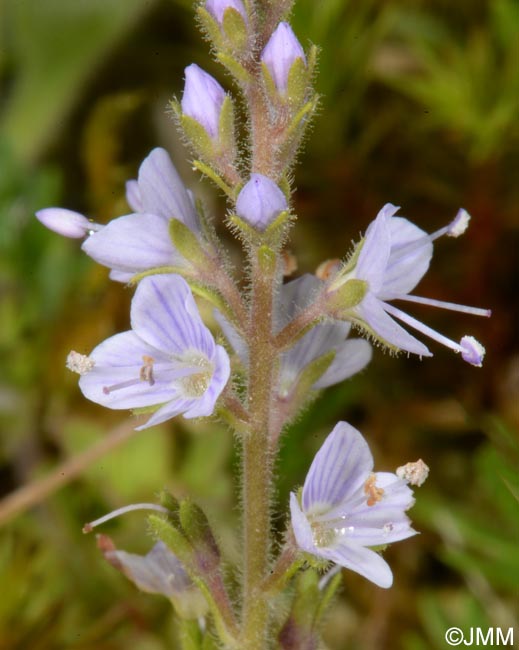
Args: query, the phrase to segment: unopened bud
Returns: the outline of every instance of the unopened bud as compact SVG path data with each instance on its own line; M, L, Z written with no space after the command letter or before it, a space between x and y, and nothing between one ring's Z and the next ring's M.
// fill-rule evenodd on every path
M192 64L185 69L185 83L181 105L183 114L197 121L206 131L212 140L218 139L220 115L226 95L225 91L215 79L195 64Z
M287 93L290 71L295 62L299 59L306 65L306 59L304 51L289 24L285 22L281 22L273 33L266 45L261 55L261 60L267 68L270 74L278 92L283 96Z
M269 178L260 174L251 174L251 178L244 186L238 196L236 204L236 212L239 217L258 230L262 231L276 219L280 214L288 209L287 202L285 196L279 187Z
M240 14L246 23L248 22L247 13L244 5L241 0L206 0L205 4L205 8L221 26L223 24L225 13L227 9L234 9Z

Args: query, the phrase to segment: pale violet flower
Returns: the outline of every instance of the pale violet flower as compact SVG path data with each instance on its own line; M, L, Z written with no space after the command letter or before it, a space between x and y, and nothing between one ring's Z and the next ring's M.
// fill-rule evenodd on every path
M219 83L210 75L194 63L185 68L185 84L181 104L182 112L202 125L210 137L214 140L218 138L220 116L226 93Z
M200 235L200 225L191 193L184 186L166 151L156 147L141 164L137 180L128 181L126 185L127 200L134 213L116 218L104 226L92 222L82 215L62 208L47 208L37 212L36 216L45 226L67 237L86 237L81 248L97 262L111 269L110 278L127 283L135 275L156 267L182 266L185 262L171 242L168 228L171 219L177 219L190 228L195 234Z
M444 308L480 316L490 316L491 311L409 295L427 271L433 252L433 241L443 235L457 237L465 231L470 217L466 211L460 210L451 224L430 235L406 219L394 216L398 208L391 204L386 204L367 230L354 268L345 273L340 273L332 281L328 290L334 290L350 278L366 281L367 289L362 301L348 312L352 320L392 346L422 356L432 356L428 348L398 324L395 318L458 353L469 363L481 367L485 351L482 345L471 336L464 336L458 344L437 332L393 305L391 301L400 300Z
M262 231L276 219L280 214L288 209L286 197L276 183L269 178L259 173L252 173L250 179L241 190L237 198L236 205L236 212L239 217L258 230Z
M304 484L300 502L295 493L291 493L290 500L292 527L298 547L305 552L354 571L383 588L391 587L393 579L391 569L383 558L374 548L405 539L415 534L405 513L414 503L413 493L404 480L392 473L384 472L373 473L373 458L366 442L360 432L345 422L339 422L325 441L312 463Z
M91 369L80 376L79 387L88 399L112 409L136 409L155 406L159 407L148 421L137 429L148 428L181 414L187 418L208 416L213 413L217 399L227 383L230 373L229 358L223 347L216 345L213 336L202 321L190 289L184 279L177 274L147 276L139 283L131 304L131 320L132 330L115 335L98 345L89 356L93 365Z
M247 21L247 13L244 5L241 0L206 0L205 5L206 9L220 25L222 24L225 11L229 8L236 9L243 18L246 23Z
M266 66L273 80L277 90L282 95L286 95L289 74L292 66L297 59L301 59L306 64L306 58L302 47L289 24L281 21L275 30L266 45L261 55L261 60Z
M289 399L296 386L301 373L309 364L331 351L335 351L335 357L326 371L311 387L315 390L322 389L345 380L363 369L371 361L372 351L371 345L363 339L348 339L351 327L350 323L338 321L329 321L318 324L307 333L291 348L281 355L278 379L278 397L283 400ZM275 304L275 326L278 331L284 327L302 310L309 306L321 288L323 283L314 276L307 274L286 284L282 287ZM248 365L248 346L243 339L223 316L217 312L215 316L229 342L244 364Z

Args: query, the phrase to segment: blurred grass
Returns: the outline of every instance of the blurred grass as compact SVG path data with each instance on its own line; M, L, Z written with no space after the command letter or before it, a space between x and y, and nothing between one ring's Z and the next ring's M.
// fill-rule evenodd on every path
M493 308L491 322L416 309L417 315L457 339L468 330L486 345L488 353L483 370L472 369L437 347L434 360L422 362L378 355L361 377L325 392L289 430L282 449L277 508L284 515L288 490L302 480L313 455L338 418L349 420L367 435L380 468L389 470L421 455L431 467L431 479L419 492L413 518L422 534L387 551L396 576L394 589L384 593L352 574L344 574L345 587L329 616L325 635L330 649L440 649L448 626L512 626L517 594L519 371L517 305L519 106L518 4L512 0L467 0L453 4L444 0L363 0L299 0L293 25L302 42L321 46L318 86L322 107L296 171L298 223L292 242L302 271L313 270L324 257L341 257L386 200L402 205L404 214L430 231L446 223L462 204L474 217L463 239L439 243L433 266L419 291L425 295ZM69 349L87 352L100 340L127 327L130 291L107 281L107 273L80 255L77 244L46 231L33 219L34 210L54 203L87 212L102 221L125 212L124 180L134 175L140 160L157 143L168 147L188 183L216 209L220 202L192 174L165 110L167 98L181 90L183 67L193 60L226 79L211 62L192 26L191 2L109 0L88 2L4 0L0 34L0 323L0 488L3 495L56 468L66 458L97 442L125 417L85 402L63 364ZM178 494L191 493L205 506L231 559L235 557L236 493L229 470L236 465L230 433L211 425L183 421L137 436L87 469L78 479L4 527L0 541L0 650L85 648L153 650L177 647L168 603L137 592L100 559L92 539L81 536L82 523L128 501L149 500L165 485ZM143 552L149 541L138 513L106 526L121 547Z

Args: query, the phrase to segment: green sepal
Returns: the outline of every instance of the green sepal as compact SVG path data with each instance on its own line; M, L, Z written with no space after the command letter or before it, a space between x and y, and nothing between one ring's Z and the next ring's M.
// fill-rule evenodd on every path
M287 82L287 93L285 101L295 107L302 105L309 90L309 77L307 65L303 59L298 57L293 63L289 70Z
M179 516L181 525L184 532L191 543L198 561L198 569L203 573L210 573L216 569L220 562L220 553L209 522L205 514L199 506L187 498L180 503Z
M252 82L252 78L248 71L234 58L230 55L223 52L219 52L216 58L230 73L237 81L245 85L249 85Z
M203 265L206 261L207 256L199 240L189 227L177 219L174 218L169 221L169 235L174 247L177 249L184 258L198 266Z
M307 63L308 79L311 80L315 72L317 61L318 49L316 45L311 45L311 46L307 54Z
M228 624L223 619L218 604L217 604L211 591L203 580L195 577L193 580L195 584L200 590L204 596L208 604L210 610L213 616L213 621L218 635L227 648L234 650L243 650L241 643L233 634L233 630L228 629Z
M152 535L158 540L162 541L177 557L190 575L194 572L193 559L193 550L189 542L180 530L172 524L170 520L157 515L148 515L148 522Z
M316 615L316 623L321 621L326 612L326 610L335 594L335 593L342 582L342 574L340 570L338 573L331 578L322 591L320 600Z
M236 153L236 147L234 121L234 105L230 96L226 95L221 108L219 119L219 144L218 148L219 152L225 156L228 161L234 161Z
M180 528L180 522L179 513L180 503L170 492L166 490L162 490L159 495L159 500L160 504L168 510L167 520L171 522L175 527Z
M180 644L181 650L203 650L203 639L201 630L197 620L189 619L190 620L180 619L178 623Z
M346 281L331 293L328 294L326 307L329 314L335 318L348 317L347 311L353 308L362 302L368 290L368 282L358 279L351 279Z
M159 274L169 274L186 275L186 269L181 267L171 266L166 266L164 267L155 267L134 275L128 282L128 285L132 286L132 285L136 284L146 277Z
M315 94L311 100L306 103L296 114L287 130L286 140L292 147L294 142L298 142L305 128L307 127L311 117L317 107L319 97Z
M272 104L278 104L280 100L280 96L279 94L273 78L268 68L263 61L261 64L261 69L263 81L267 96Z
M330 350L325 354L319 357L306 366L299 376L295 391L295 395L296 399L304 398L312 389L313 385L321 378L331 365L334 359L336 354L334 350Z
M224 45L223 38L219 23L214 18L201 4L196 10L197 17L200 23L202 30L212 42L217 49L221 49Z
M206 300L215 307L233 322L234 316L227 303L218 291L201 282L195 281L197 280L187 279L188 283L193 293L198 296Z
M280 213L267 227L264 232L265 238L274 245L280 241L284 234L286 227L294 221L294 216L287 210L280 212Z
M243 53L247 48L249 39L247 26L242 16L239 11L232 7L227 7L225 10L223 15L222 28L226 38L231 48L237 53Z
M154 413L162 407L165 403L161 404L153 405L148 406L135 408L131 410L132 414L136 416L143 415L153 414Z
M193 167L202 173L215 183L216 185L226 193L228 197L234 200L235 197L232 188L226 184L224 180L208 165L196 159L193 163Z
M320 598L320 594L318 585L319 579L318 573L312 570L308 570L299 574L296 580L296 591L289 616L279 635L280 648L287 650L303 647L316 648L318 643L318 634L316 628L316 614Z
M185 114L182 114L179 120L180 125L186 137L200 156L206 160L211 161L215 158L215 144L205 128L195 119Z
M182 115L182 110L180 102L175 98L174 98L169 101L169 105L175 117L179 120L181 119Z

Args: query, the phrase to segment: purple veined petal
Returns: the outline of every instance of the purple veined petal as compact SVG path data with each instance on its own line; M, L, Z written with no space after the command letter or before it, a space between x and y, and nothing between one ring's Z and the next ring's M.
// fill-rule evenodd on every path
M294 62L299 58L306 64L306 58L302 47L289 24L286 22L281 22L273 32L261 55L261 61L266 65L278 91L284 95L287 90L288 78L290 70Z
M139 168L138 183L141 201L144 211L167 219L176 218L187 226L195 233L200 233L199 221L192 200L170 158L167 152L161 148L155 148L144 160Z
M213 313L216 321L220 327L229 344L245 366L247 366L249 359L248 346L242 337L221 312L215 309Z
M99 344L92 352L90 357L95 363L94 368L80 377L79 386L85 397L94 402L113 409L139 408L162 403L172 399L176 393L174 382L176 374L168 358L159 351L148 345L132 332L128 331L113 336ZM153 384L148 381L141 380L141 370L147 358L153 359Z
M253 173L250 179L241 190L236 201L236 212L238 216L255 228L262 231L278 217L280 213L288 209L288 205L284 194L274 181L267 177L261 174Z
M327 548L319 549L320 553L323 557L332 561L363 576L378 586L384 588L390 588L393 582L393 576L390 568L386 561L377 553L367 548L351 543L341 541L332 548Z
M362 486L373 467L373 459L367 443L360 432L346 422L339 422L328 436L321 448L317 453L312 463L304 484L302 500L303 508L307 515L320 514L345 501Z
M126 199L128 204L135 213L145 212L140 192L139 185L137 180L128 180L125 185L126 195Z
M295 493L291 493L290 496L291 521L293 530L298 546L304 551L315 555L318 553L314 543L312 530L309 522L307 518L300 508L297 497Z
M176 397L165 404L160 408L142 425L135 428L138 431L152 427L167 421L183 413L191 408L196 400L196 398L182 398L177 395Z
M322 376L313 386L314 389L322 389L341 382L359 372L369 363L372 357L372 346L366 341L362 339L352 339L346 341L337 349L335 357L327 371Z
M185 84L181 103L182 113L194 119L201 124L212 139L218 139L220 115L226 94L221 85L209 74L194 63L185 68Z
M410 334L403 328L390 316L384 311L385 304L369 292L365 297L360 305L356 309L362 320L364 320L373 331L388 343L403 350L422 356L432 356L432 354L426 346Z
M63 236L70 238L84 238L89 232L98 230L103 227L91 221L83 215L74 211L63 208L46 208L36 212L37 219L45 226L49 229Z
M181 593L186 589L190 588L192 584L180 562L172 552L167 548L163 542L157 542L146 555L139 555L116 549L104 551L105 558L123 572L139 589L148 593L155 593L171 598Z
M182 277L172 274L145 277L138 285L131 306L131 319L132 327L136 334L151 346L170 354L177 354L184 358L187 352L192 352L195 356L201 352L209 361L215 353L215 343L212 335L203 322L188 284Z
M315 299L320 289L324 283L315 276L311 274L305 274L283 285L277 297L275 319L275 328L279 330L286 326L299 312L309 306Z
M396 520L388 518L381 523L373 526L357 522L349 518L344 523L344 527L339 527L335 528L338 536L336 543L344 543L358 546L371 547L382 546L409 538L417 534L411 527L409 519L405 517Z
M388 202L380 211L376 218L369 226L366 232L363 245L359 255L355 271L355 277L369 282L369 291L377 294L384 281L386 268L389 260L391 248L391 233L389 223L390 218L394 215L399 208L389 203Z
M159 216L152 214L130 214L113 220L101 230L93 234L83 242L82 249L98 263L121 272L135 274L156 267L177 265L182 263L182 259L178 252L173 248L169 235L167 222Z
M293 376L297 375L303 368L316 359L330 351L335 349L344 344L344 341L350 330L350 324L345 322L335 322L331 323L325 323L317 325L308 332L289 350L282 356L281 369L281 375L286 374Z
M391 250L382 285L376 295L383 300L408 293L413 290L428 270L433 251L433 243L427 239L427 233L406 219L399 217L392 217L389 221L391 244ZM409 253L405 253L404 247L412 242L423 239L423 244L417 248L411 248Z
M196 400L193 406L188 409L184 414L185 418L205 417L211 415L214 411L216 402L226 385L230 375L230 362L226 351L221 345L216 345L215 354L212 360L213 366L213 373L208 387L204 394Z
M247 25L248 21L247 13L244 5L241 0L206 0L205 5L206 10L213 16L218 23L222 24L225 11L228 8L232 8L239 12Z

